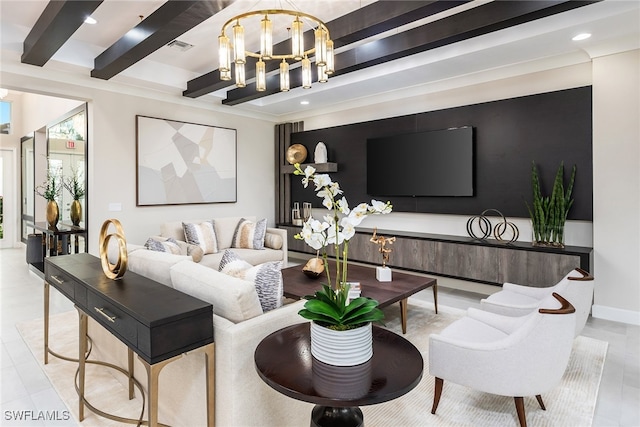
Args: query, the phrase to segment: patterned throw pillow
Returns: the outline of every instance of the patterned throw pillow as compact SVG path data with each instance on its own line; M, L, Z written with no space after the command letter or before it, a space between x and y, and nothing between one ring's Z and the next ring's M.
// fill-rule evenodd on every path
M179 255L181 254L181 250L176 240L172 238L169 238L165 240L161 240L156 238L150 237L146 242L144 246L149 250L174 254Z
M254 266L238 257L233 251L225 250L219 266L219 271L234 277L253 282L261 305L264 312L266 312L282 306L283 302L283 284L281 271L282 263L281 261L268 262Z
M204 254L218 253L218 246L214 226L214 220L210 221L206 221L199 224L187 223L182 223L186 242L192 244L197 245L202 249Z
M264 242L266 231L267 222L266 218L256 222L253 222L242 218L239 222L234 232L232 243L232 247L236 248L257 249L264 249Z

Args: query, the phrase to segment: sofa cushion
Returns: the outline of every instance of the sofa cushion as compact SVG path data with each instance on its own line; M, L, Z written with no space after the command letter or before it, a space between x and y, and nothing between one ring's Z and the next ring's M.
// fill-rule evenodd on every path
M173 266L170 270L170 277L175 289L212 304L214 313L219 316L224 317L235 324L262 314L262 310L255 287L251 282L230 276L193 262L182 262Z
M232 248L260 249L264 249L264 241L266 232L267 220L265 219L255 222L250 221L242 218L238 223L235 229L232 244Z
M218 245L213 220L209 221L204 221L198 224L194 223L183 223L183 228L186 242L192 244L198 245L202 249L204 254L217 253L218 251Z
M281 271L282 263L279 261L269 262L254 266L238 257L233 251L225 250L220 265L220 271L231 276L253 282L263 311L266 312L282 306L283 302L283 284Z
M172 288L172 282L170 276L169 269L174 265L183 261L187 261L193 263L191 257L184 255L176 255L164 252L160 252L141 249L129 252L128 257L128 269L133 272L168 286Z

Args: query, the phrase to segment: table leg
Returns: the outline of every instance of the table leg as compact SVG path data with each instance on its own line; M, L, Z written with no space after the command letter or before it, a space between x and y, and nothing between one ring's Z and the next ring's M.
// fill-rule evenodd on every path
M332 407L316 405L312 411L310 427L329 427L333 426L350 427L364 427L363 414L359 407Z
M128 369L127 373L128 377L129 395L129 400L132 400L134 397L134 370L133 351L128 346Z
M42 235L42 248L43 258L47 256L47 251L48 247L47 242L48 244L48 238L47 234L43 232Z
M59 251L58 250L58 255L65 255L69 254L69 248L70 244L69 240L69 236L65 235L63 235L59 237L58 247Z
M406 298L401 300L400 299L401 316L401 320L402 330L403 334L406 334L407 311L407 303L408 299Z
M48 356L49 350L48 346L49 330L49 312L50 290L50 285L45 280L44 285L44 365L48 364Z
M215 355L213 342L205 346L204 349L206 361L206 385L207 407L207 427L214 427L215 421L215 366L214 361Z
M181 355L151 365L142 359L139 358L142 362L146 369L147 373L148 386L147 390L148 394L148 426L153 427L158 427L158 393L159 375L162 368L172 361L181 356Z
M87 323L88 317L82 310L78 309L79 317L79 351L78 355L79 367L78 381L79 383L78 387L79 405L79 421L83 421L84 417L84 396L85 374L85 357L87 349Z
M435 310L435 314L438 314L438 310L437 295L437 283L434 283L433 287L432 285L433 290L434 304Z

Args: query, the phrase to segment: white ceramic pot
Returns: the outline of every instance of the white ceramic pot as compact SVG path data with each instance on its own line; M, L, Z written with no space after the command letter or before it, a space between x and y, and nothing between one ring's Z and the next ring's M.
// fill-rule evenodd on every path
M372 327L371 323L361 327L344 331L337 331L321 326L314 322L311 322L311 352L313 356L320 361L331 365L340 366L354 366L368 361L373 356L372 335Z

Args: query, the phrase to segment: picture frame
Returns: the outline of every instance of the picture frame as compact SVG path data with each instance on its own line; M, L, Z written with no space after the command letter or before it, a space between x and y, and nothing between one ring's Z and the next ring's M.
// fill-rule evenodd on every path
M237 201L237 133L235 129L136 115L136 206L147 206L218 203L232 203Z

